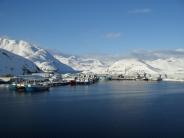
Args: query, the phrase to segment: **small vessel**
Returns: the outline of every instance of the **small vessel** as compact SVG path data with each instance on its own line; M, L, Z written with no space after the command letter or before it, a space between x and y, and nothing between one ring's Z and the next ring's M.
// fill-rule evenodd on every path
M27 92L31 92L44 91L48 91L50 87L48 85L38 84L19 84L13 83L9 85L9 89L13 91L17 91L22 92L22 91Z
M51 87L58 86L62 86L69 85L69 82L65 81L60 81L56 82L57 81L53 82L50 82Z
M19 84L17 84L16 87L16 91L21 91L19 92L25 91L25 84L21 83Z
M9 89L13 91L25 91L25 85L22 83L14 83L16 82L13 83L9 85Z
M48 91L50 87L48 85L38 84L27 84L25 87L25 91L28 92L33 92L44 91Z
M13 83L9 85L9 89L14 91L17 90L17 84L15 83Z
M84 80L76 80L76 83L79 85L88 85L92 83L93 82L87 79Z
M62 86L69 85L69 82L66 80L64 80L60 77L56 78L52 77L53 78L49 78L49 83L51 87L58 86Z
M76 81L77 80L71 80L70 83L71 86L73 86L77 84Z

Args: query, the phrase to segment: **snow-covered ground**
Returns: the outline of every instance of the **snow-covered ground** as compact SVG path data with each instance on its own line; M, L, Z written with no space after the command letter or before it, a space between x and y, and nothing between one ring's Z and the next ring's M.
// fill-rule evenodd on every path
M9 39L4 38L0 38L0 48L4 49L18 55L28 59L36 64L41 70L46 71L55 71L63 73L70 72L74 72L74 70L70 67L62 63L56 59L47 51L34 45L24 41L20 40L20 41Z
M21 75L25 73L27 73L40 72L39 68L32 62L27 59L24 58L20 56L14 54L3 49L0 49L0 74L1 76L14 75Z

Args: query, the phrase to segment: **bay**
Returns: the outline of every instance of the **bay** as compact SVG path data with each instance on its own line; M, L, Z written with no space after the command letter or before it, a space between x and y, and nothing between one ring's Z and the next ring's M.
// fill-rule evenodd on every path
M0 86L0 137L184 137L184 112L183 108L184 102L184 83L178 82L156 82L134 81L106 81L87 86L64 86L51 88L49 92L32 92L34 93L15 92L9 91L6 87Z

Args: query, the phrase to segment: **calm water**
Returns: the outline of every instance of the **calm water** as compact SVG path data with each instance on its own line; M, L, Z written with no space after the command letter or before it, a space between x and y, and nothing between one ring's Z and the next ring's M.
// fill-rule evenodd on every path
M0 86L0 137L52 137L112 137L120 137L124 136L135 137L184 137L184 83L174 82L148 82L126 81L113 81L109 82L102 82L88 86L64 86L53 88L48 92L34 93L19 93L11 92Z

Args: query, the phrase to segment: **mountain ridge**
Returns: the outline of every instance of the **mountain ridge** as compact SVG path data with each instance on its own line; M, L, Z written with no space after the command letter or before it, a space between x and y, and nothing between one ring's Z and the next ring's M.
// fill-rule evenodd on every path
M0 38L0 48L2 48L9 51L19 55L35 63L41 70L46 71L56 71L60 73L65 73L74 72L77 70L86 73L90 72L98 74L122 74L126 72L130 74L145 73L154 75L155 74L167 74L171 78L177 79L180 78L184 79L180 76L183 76L184 72L184 49L168 50L166 52L162 51L134 51L134 54L127 56L128 57L105 55L107 56L99 55L94 55L96 56L91 55L87 56L87 55L76 56L62 53L54 50L51 52L42 48L37 47L37 46L21 40L20 41L9 39Z
M0 48L4 49L18 55L23 57L33 62L42 70L47 72L48 71L56 71L62 73L70 72L74 72L76 71L72 68L62 63L53 57L48 51L38 47L37 46L22 40L19 41L11 39L4 38L0 38Z
M27 59L20 56L12 53L6 50L0 48L0 74L1 76L14 75L20 75L32 73L41 72L41 70L32 62Z

